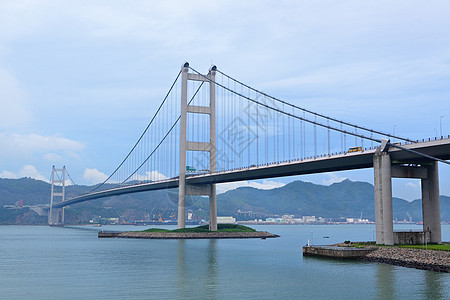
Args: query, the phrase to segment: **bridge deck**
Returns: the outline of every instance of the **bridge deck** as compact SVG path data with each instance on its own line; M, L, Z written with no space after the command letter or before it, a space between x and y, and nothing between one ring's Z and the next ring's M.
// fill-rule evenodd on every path
M367 151L332 155L295 161L291 161L275 164L271 164L245 168L208 174L191 176L186 178L186 184L203 184L220 183L249 180L320 173L367 168L373 167L373 155L376 151L372 149ZM178 178L172 178L167 180L149 183L140 184L116 188L97 192L73 198L54 205L54 207L61 207L90 200L126 194L165 189L178 188ZM405 145L404 147L410 149L442 159L446 160L450 159L450 139L442 139ZM389 151L393 162L406 163L425 163L430 161L430 160L417 154L394 148L390 148Z

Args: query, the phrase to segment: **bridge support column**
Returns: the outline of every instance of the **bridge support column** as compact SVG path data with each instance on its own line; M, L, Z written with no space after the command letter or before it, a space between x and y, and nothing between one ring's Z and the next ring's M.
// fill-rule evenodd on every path
M196 185L186 184L186 195L203 196L209 196L209 230L213 231L217 231L217 215L216 192L216 188L215 184L206 184Z
M391 164L391 160L389 154L378 149L374 156L374 185L375 207L376 231L376 243L379 244L394 245L393 228L393 218L392 197Z
M429 166L427 167L428 175L426 179L421 179L422 195L423 230L425 232L430 232L430 240L429 242L441 244L442 243L441 232L441 223L440 206L439 189L438 162L434 162Z
M181 181L181 177L180 175L179 188L178 208L177 227L178 228L185 228L185 221L186 215L185 217L186 212L185 205L185 196L186 198L185 189L185 185L184 181L182 185Z
M182 69L181 88L181 105L180 128L180 144L179 167L179 188L178 209L177 228L185 228L185 221L186 215L185 208L186 186L185 180L186 170L186 161L187 139L186 135L187 133L187 83L189 67L189 63L185 63Z
M52 226L60 226L64 224L64 208L52 208L50 213L50 211L49 210L48 220L48 224Z
M209 173L216 172L216 122L215 113L216 109L215 104L215 82L216 67L214 66L210 69L208 75L202 75L193 73L189 73L189 64L185 63L182 68L181 103L180 132L179 190L178 211L178 215L177 228L185 228L185 201L186 195L208 195L210 208L209 215L209 229L213 231L217 230L217 215L216 192L215 184L202 185L200 186L187 184L186 179L186 171L187 169L186 156L187 151L192 151L209 152L209 166L203 166L202 169L206 169L209 167ZM204 114L209 115L209 142L199 141L187 141L187 113L194 114ZM195 81L201 81L209 83L210 97L209 106L203 106L189 105L187 86L188 80ZM189 166L189 169L194 171L201 166Z
M51 191L50 206L48 216L48 224L51 226L64 226L64 208L54 208L53 205L57 203L65 200L65 177L66 171L65 166L61 169L56 169L54 165L52 168L51 183ZM59 197L59 201L55 200Z
M212 231L217 231L217 209L216 192L216 188L215 184L211 184L211 193L209 197L209 230Z
M430 242L439 244L442 242L441 235L441 223L440 208L439 187L438 164L436 161L429 163L416 163L413 161L397 162L392 166L390 156L388 152L389 144L388 140L382 140L382 145L376 150L373 161L374 169L374 185L375 207L376 231L376 244L394 245L393 222L392 195L392 178L416 178L421 179L422 197L423 231L430 233Z

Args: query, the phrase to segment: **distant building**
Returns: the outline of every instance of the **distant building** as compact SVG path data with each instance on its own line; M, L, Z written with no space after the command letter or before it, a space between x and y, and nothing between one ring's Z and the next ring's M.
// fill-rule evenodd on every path
M4 205L3 208L8 209L15 209L18 207L15 205Z
M266 218L266 222L275 223L282 223L283 221L283 219L281 218Z
M347 223L369 223L369 220L368 219L354 218L347 218Z
M295 223L294 219L294 215L283 215L282 218L282 223L288 223L292 224Z
M331 218L328 220L332 223L345 223L347 222L347 218L346 218L340 217L342 218Z
M316 217L314 216L303 216L302 220L303 220L304 223L312 223L317 221Z
M100 223L105 224L112 224L112 225L120 223L119 222L119 218L100 218ZM96 221L94 220L93 220L94 222Z
M233 224L237 221L236 220L235 218L230 216L226 216L220 217L218 215L217 219L217 223L220 224Z

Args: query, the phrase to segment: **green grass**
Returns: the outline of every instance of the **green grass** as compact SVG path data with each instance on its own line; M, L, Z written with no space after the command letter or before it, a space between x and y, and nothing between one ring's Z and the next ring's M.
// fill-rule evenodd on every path
M369 246L386 247L397 247L401 248L420 249L425 249L439 251L450 251L450 243L448 242L440 244L442 245L434 244L428 244L427 247L424 245L417 245L401 244L397 244L393 246L385 245L376 245L375 242L363 242L359 243L354 243L353 245L358 248L361 247Z
M152 228L145 230L141 231L144 232L187 232L191 233L196 232L210 232L209 230L209 226L207 225L203 225L201 226L190 228L186 228L171 230L156 228ZM255 232L256 230L247 226L230 224L218 224L218 230L215 232Z
M346 247L363 248L367 248L374 247L375 245L375 243L369 242L357 242L345 241L344 244L346 245L338 245L338 247Z
M170 231L173 232L186 232L190 233L201 232L209 232L208 226L198 226L200 227L184 228L172 230Z
M439 251L450 251L450 243L444 243L440 245L436 244L428 244L427 246L423 245L394 245L401 248L422 249L425 249Z
M375 243L367 242L363 243L353 243L353 246L356 248L365 248L372 247L376 246Z
M158 228L151 228L146 230L140 231L143 232L170 232L170 230Z

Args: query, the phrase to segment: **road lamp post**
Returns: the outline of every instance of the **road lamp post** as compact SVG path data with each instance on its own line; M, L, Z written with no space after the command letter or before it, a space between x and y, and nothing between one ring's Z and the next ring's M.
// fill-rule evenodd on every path
M440 116L440 133L441 139L443 135L442 130L442 120L443 116Z

